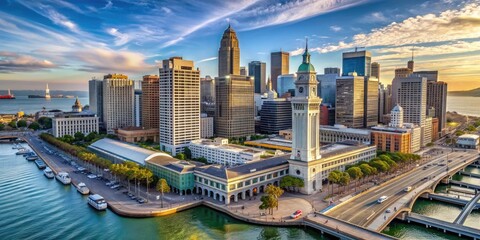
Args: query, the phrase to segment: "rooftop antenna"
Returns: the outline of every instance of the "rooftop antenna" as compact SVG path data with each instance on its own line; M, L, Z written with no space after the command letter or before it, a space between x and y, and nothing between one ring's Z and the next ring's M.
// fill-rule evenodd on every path
M412 59L411 59L413 62L414 58L414 45L412 48Z

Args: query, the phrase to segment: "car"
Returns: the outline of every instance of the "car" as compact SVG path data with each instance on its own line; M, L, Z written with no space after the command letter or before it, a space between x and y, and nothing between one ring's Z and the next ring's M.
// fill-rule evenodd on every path
M293 219L295 219L302 215L302 211L300 210L296 210L290 217Z
M112 189L116 189L120 187L120 186L121 185L117 184L110 187Z
M424 165L423 170L425 170L429 167L425 166Z
M407 187L403 190L406 192L407 192L411 191L412 187L410 186Z
M387 210L386 208L386 213L391 213L391 209L389 207Z
M448 160L448 163L452 162L452 160Z
M389 198L386 196L382 196L376 201L379 203L381 203L387 200Z
M139 197L137 200L138 203L142 204L146 202L146 200L142 198Z
M87 178L93 179L97 178L97 176L93 174L90 174L86 176L89 177Z

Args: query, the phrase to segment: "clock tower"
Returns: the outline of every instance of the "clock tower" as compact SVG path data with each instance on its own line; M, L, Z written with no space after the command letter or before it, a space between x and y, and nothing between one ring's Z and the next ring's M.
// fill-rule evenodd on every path
M308 41L307 41L302 63L299 67L297 73L297 79L295 82L295 95L292 99L292 154L289 161L289 173L291 176L298 177L304 180L304 186L301 190L302 193L311 194L321 189L321 164L317 160L321 160L319 138L320 116L320 106L321 100L317 95L317 91L318 83L316 79L316 74L314 66L310 62L310 54L308 51Z

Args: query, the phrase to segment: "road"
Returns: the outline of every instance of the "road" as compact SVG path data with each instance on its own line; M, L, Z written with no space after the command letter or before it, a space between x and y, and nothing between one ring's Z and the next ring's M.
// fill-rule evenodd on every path
M432 156L432 160L427 164L417 167L409 172L395 179L384 184L383 186L372 189L360 196L352 200L348 203L337 207L326 213L329 216L346 221L359 226L366 227L378 216L386 211L386 208L405 195L404 189L409 186L413 186L411 191L416 191L415 188L423 183L426 179L431 178L441 173L446 171L447 167L451 169L456 166L463 164L465 160L471 159L475 156L478 156L478 150L468 151L460 150L453 152L449 149L443 149L436 155ZM388 196L387 200L380 204L376 201L382 196ZM423 170L426 165L430 166ZM445 166L438 165L445 164Z

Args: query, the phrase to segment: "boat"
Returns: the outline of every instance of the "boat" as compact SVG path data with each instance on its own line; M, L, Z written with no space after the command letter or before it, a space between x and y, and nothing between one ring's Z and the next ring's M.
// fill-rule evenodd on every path
M39 169L45 169L46 167L46 165L43 160L38 159L34 161L36 162L35 163Z
M22 155L26 154L30 152L30 150L24 148L20 148L18 149L19 151L15 154L18 155Z
M16 99L14 95L12 94L11 93L9 88L8 90L8 94L6 95L0 95L0 99Z
M68 174L67 172L60 172L56 175L56 179L61 182L65 185L67 185L71 183L71 179Z
M92 194L94 195L90 195L88 199L88 204L98 210L105 210L107 207L107 203L103 197L97 194Z
M46 167L43 172L46 177L50 179L53 179L55 176L52 170L48 167Z
M81 182L77 185L77 191L81 193L83 195L88 195L90 192L89 188L87 187L85 183Z
M32 155L34 156L30 156L26 157L26 160L30 161L34 161L38 159L38 156Z

